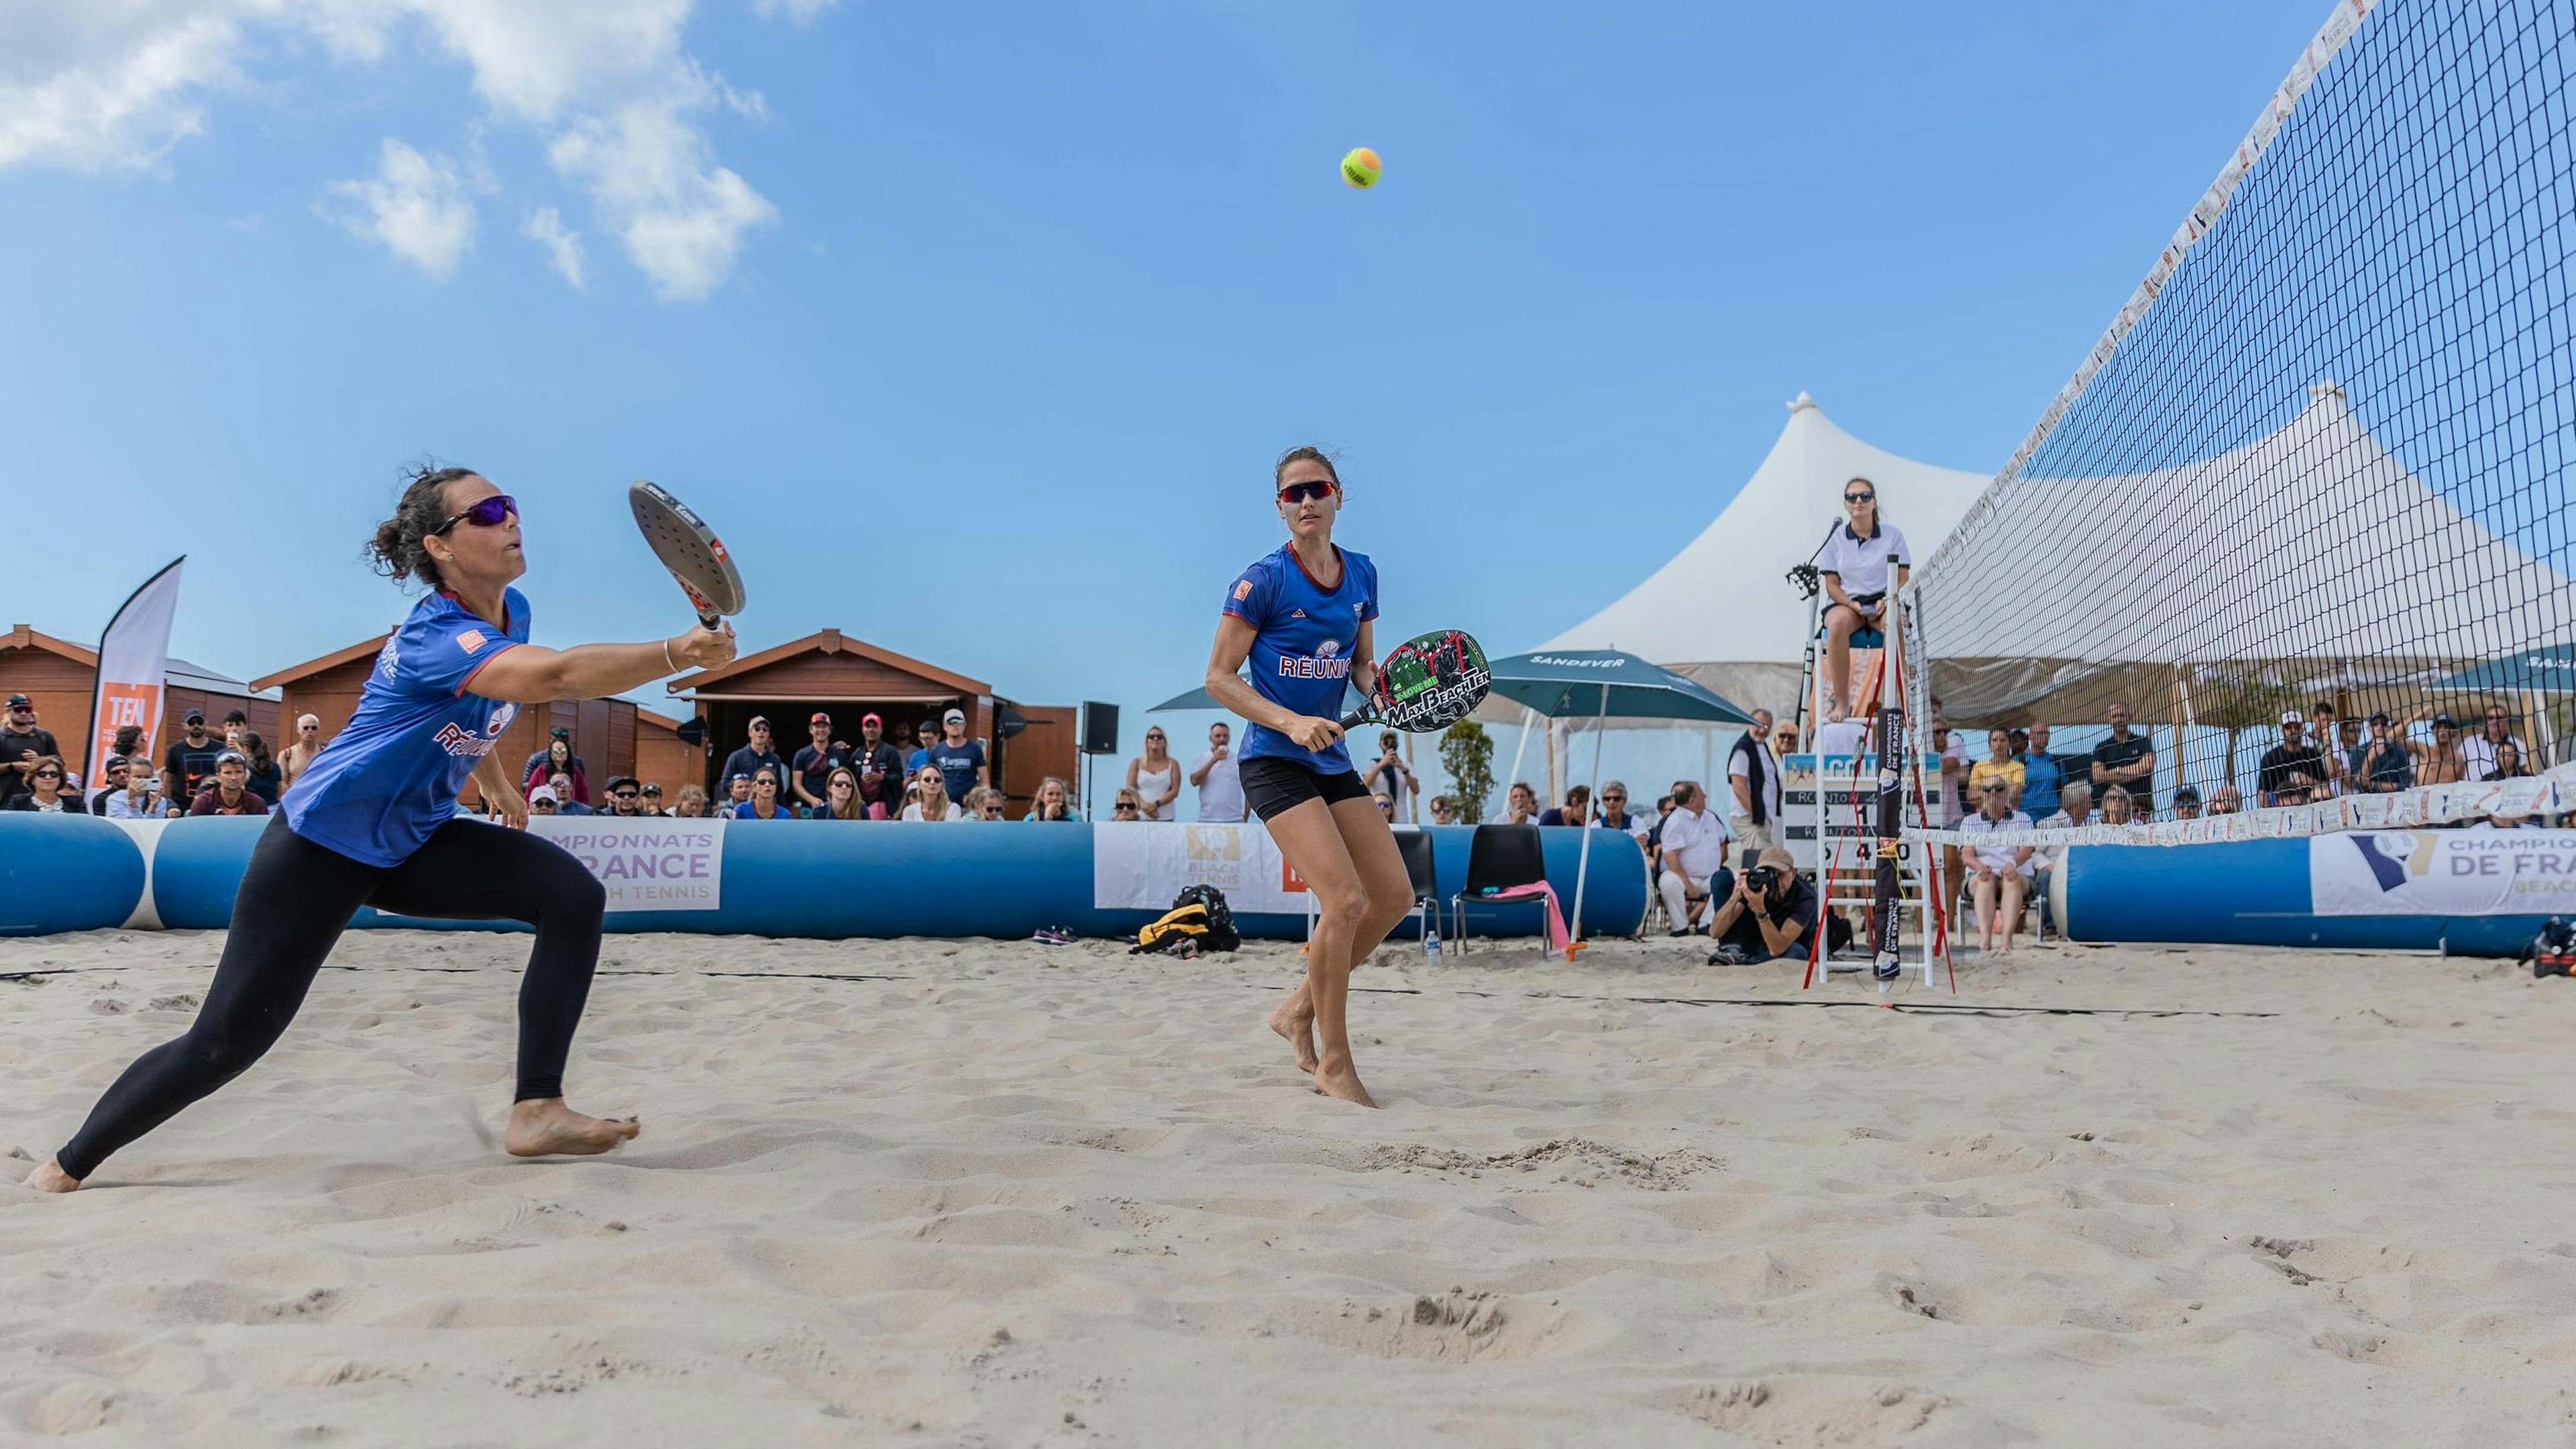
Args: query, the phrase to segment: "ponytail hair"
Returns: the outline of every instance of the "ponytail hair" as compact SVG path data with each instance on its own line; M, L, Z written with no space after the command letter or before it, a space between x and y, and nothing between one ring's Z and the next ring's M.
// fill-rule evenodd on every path
M434 590L446 586L435 560L426 552L424 540L448 517L444 489L450 482L479 475L472 468L423 465L411 469L393 515L378 525L364 550L376 572L398 582L417 578Z

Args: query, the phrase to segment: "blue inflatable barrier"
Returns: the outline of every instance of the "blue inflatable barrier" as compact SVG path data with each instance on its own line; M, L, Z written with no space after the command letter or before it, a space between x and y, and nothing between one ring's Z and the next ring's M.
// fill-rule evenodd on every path
M2381 949L2439 950L2453 955L2516 956L2528 945L2547 916L2508 914L2388 914L2318 915L2312 906L2311 844L2349 848L2354 837L2338 836L2166 846L2073 846L2052 882L2053 908L2069 939L2092 942L2164 942Z
M721 832L720 907L710 910L612 909L605 922L610 932L684 932L806 938L1024 936L1056 924L1090 937L1130 936L1160 911L1096 907L1094 827L1085 824L933 826L851 822L731 822ZM149 870L152 916L172 929L224 929L241 875L266 819L186 819L132 833L109 821L0 820L0 848L7 848L12 901L44 902L45 913L6 928L12 935L117 926L135 916ZM1642 852L1632 837L1606 830L1593 832L1583 914L1593 934L1630 934L1642 924L1647 896ZM1472 827L1429 827L1442 905L1464 880ZM1570 912L1582 839L1574 828L1541 831L1549 881ZM1542 928L1535 905L1485 904L1468 908L1477 935L1531 936ZM1238 925L1247 937L1303 939L1304 914L1237 910ZM509 929L508 923L432 921L369 911L352 922L356 928ZM652 821L583 824L597 830L652 829ZM1113 830L1182 828L1126 825ZM646 869L659 857L637 854Z
M84 815L0 812L0 935L21 936L125 926L143 892L147 876L145 852L136 834L106 819Z

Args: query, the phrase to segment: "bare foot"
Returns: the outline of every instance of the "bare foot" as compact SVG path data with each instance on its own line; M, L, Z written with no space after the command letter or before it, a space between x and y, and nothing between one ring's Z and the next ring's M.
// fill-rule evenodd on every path
M558 1098L521 1101L514 1105L503 1139L505 1150L513 1156L532 1157L551 1155L597 1155L639 1135L641 1126L635 1119L601 1119L574 1112Z
M1359 1079L1353 1066L1346 1063L1332 1069L1319 1066L1313 1074L1315 1087L1321 1095L1374 1109L1378 1105Z
M1268 1020L1269 1028L1291 1044L1298 1071L1311 1074L1317 1069L1319 1060L1312 1033L1313 1011L1303 1004L1306 998L1302 987L1274 1009Z
M26 1186L37 1191L59 1194L69 1193L81 1186L81 1180L70 1177L61 1168L57 1159L50 1158L24 1181Z

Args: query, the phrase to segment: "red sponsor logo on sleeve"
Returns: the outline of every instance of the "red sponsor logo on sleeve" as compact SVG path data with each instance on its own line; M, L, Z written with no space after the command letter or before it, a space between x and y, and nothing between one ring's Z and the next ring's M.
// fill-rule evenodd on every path
M477 653L488 642L487 637L480 630L468 629L457 636L457 641L461 649L470 656Z
M1238 602L1247 600L1253 586L1249 579L1239 580L1233 591L1233 598Z

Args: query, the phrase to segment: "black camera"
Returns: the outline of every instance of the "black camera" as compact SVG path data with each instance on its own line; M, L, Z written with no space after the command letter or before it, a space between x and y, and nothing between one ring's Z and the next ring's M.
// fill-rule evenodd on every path
M1767 896L1776 884L1778 872L1773 866L1759 865L1748 871L1745 878L1748 888L1758 894Z

